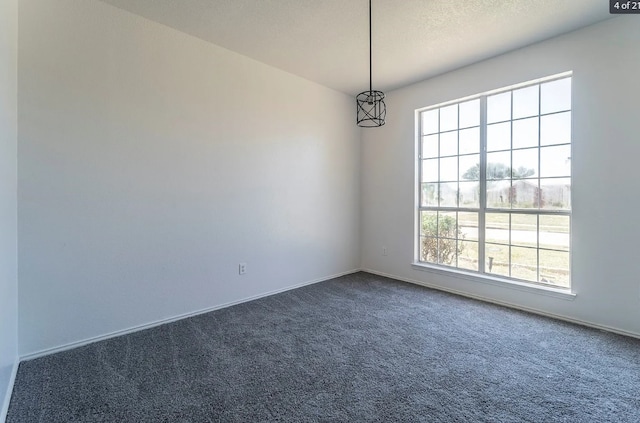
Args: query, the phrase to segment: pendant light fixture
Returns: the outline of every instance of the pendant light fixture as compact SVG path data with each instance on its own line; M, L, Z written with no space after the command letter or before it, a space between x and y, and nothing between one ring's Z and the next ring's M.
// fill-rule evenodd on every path
M356 96L357 106L357 125L361 127L379 127L385 125L386 109L386 105L384 101L385 95L382 91L372 90L372 23L371 0L369 0L369 71L369 75L370 79L369 90L362 92Z

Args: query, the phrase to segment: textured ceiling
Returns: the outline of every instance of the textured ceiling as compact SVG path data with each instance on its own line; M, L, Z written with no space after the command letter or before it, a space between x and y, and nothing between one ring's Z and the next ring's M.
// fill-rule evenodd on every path
M353 95L368 88L368 0L101 0L115 6L329 87ZM608 1L599 0L373 0L373 89L389 90L445 72L609 18Z

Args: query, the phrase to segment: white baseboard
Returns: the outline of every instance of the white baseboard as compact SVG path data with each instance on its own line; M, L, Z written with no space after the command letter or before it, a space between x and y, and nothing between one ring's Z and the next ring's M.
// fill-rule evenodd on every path
M486 297L433 284L421 281L389 274L370 269L362 269L362 271L396 280L414 284L437 290L446 292L478 300L503 306L524 311L543 316L580 325L634 338L640 339L640 334L601 324L585 321L567 316L547 312L543 310L527 307Z
M238 300L206 308L143 324L97 336L42 350L20 356L20 361L26 361L49 355L87 345L93 343L112 338L140 331L195 316L247 302L277 294L343 276L355 273L361 271L359 269L352 270L328 276L304 282L291 286L255 295Z
M19 365L19 360L16 360L13 365L12 371L7 389L5 396L3 400L2 407L0 410L0 423L5 423L12 394L14 386Z
M356 269L304 282L291 286L263 293L238 300L187 313L182 314L144 324L82 340L20 356L14 367L11 382L11 388L15 380L19 362L26 361L79 347L104 340L151 328L228 307L310 285L361 271L446 292L495 304L581 325L622 335L640 339L640 334L604 325L577 319L567 316L551 313L541 310L498 300L421 281L402 277L366 268L364 269ZM4 423L4 414L7 410L11 391L9 391L0 416L0 423Z

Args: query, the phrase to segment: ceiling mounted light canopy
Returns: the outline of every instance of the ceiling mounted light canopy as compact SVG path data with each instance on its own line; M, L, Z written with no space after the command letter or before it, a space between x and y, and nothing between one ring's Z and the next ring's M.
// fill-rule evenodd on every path
M356 96L357 108L357 125L361 127L379 127L385 125L386 111L386 105L384 101L385 95L383 92L372 89L372 23L371 0L369 0L369 75L370 79L369 90L362 92Z

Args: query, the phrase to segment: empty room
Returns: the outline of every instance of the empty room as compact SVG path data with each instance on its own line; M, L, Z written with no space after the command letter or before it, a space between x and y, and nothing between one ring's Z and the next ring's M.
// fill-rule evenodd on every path
M0 422L640 422L640 233L637 165L640 154L640 1L601 0L0 0Z

